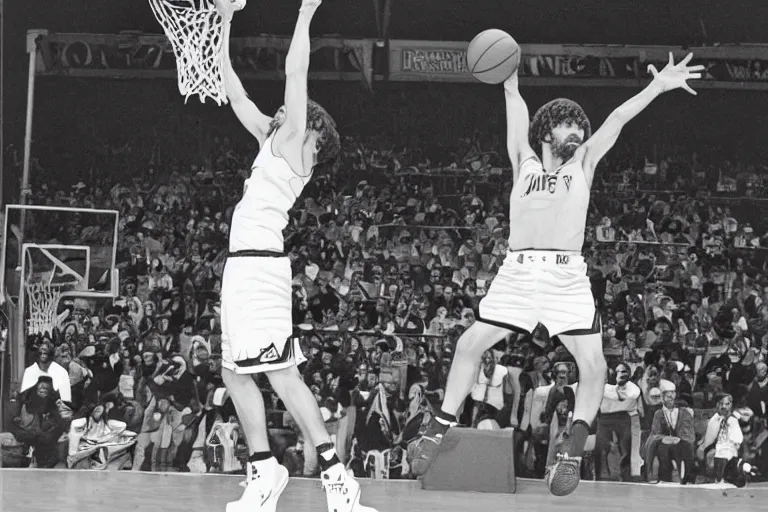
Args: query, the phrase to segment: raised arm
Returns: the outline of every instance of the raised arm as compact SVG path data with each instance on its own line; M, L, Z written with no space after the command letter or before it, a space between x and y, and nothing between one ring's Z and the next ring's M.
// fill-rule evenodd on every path
M663 93L674 89L681 88L694 95L697 93L687 84L687 79L699 79L705 66L687 66L694 54L690 53L680 62L676 65L671 51L668 63L660 73L653 65L649 65L648 69L655 79L642 91L628 100L611 113L603 124L581 148L582 154L582 165L589 185L591 186L596 166L605 155L614 145L624 126L647 107L654 99Z
M521 163L535 154L529 143L528 137L530 120L528 107L520 94L518 85L519 81L517 71L504 84L506 104L507 132L507 148L513 171L513 181L516 182L518 177Z
M286 116L281 135L282 145L287 144L299 150L303 144L306 130L308 93L307 88L308 71L310 60L310 45L309 26L314 15L321 2L320 0L303 0L285 63L286 82L284 97Z
M250 100L242 84L233 68L230 55L230 42L231 24L234 11L233 3L229 0L216 0L216 8L224 19L223 38L223 56L222 71L225 91L235 114L243 125L257 140L260 146L262 146L269 130L271 118L261 112L257 106Z

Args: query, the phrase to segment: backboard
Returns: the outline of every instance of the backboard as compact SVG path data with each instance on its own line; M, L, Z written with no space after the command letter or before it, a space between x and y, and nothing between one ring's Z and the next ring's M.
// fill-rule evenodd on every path
M6 205L3 227L2 252L0 256L0 293L6 292L13 297L18 296L21 283L42 283L57 286L61 291L84 297L114 297L120 285L116 281L116 253L119 216L118 211L29 205Z

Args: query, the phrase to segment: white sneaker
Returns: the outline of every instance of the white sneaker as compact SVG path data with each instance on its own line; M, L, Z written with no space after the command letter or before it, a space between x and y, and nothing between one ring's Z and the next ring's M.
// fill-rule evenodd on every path
M338 463L322 473L322 484L326 492L327 498L328 512L377 512L375 509L359 504L361 492L360 485L353 477L349 476L343 464Z
M278 500L289 480L289 472L284 466L277 464L275 460L271 459L272 463L248 463L247 470L247 480L242 484L246 489L239 500L226 504L226 512L276 512Z

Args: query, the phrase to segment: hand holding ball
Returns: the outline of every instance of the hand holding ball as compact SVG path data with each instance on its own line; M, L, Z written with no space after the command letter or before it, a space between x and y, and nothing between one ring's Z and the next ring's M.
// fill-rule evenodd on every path
M496 29L489 29L478 34L469 44L466 55L468 69L477 80L489 84L500 84L512 76L518 69L520 62L520 47L512 37L504 31Z

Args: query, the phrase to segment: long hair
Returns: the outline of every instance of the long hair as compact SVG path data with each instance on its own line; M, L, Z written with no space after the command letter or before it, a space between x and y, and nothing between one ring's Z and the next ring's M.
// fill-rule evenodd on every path
M572 124L578 127L584 131L584 142L591 136L591 124L585 112L579 104L571 100L564 98L558 98L547 103L537 110L531 122L529 133L529 142L533 150L539 155L542 148L542 142L547 141L551 137L553 129L558 126L564 124Z
M307 119L306 132L314 131L318 133L317 144L317 161L316 165L321 165L333 163L340 153L340 137L336 127L336 123L332 117L323 107L313 100L308 99L307 108ZM275 115L270 124L270 128L267 136L270 136L284 123L285 115Z

